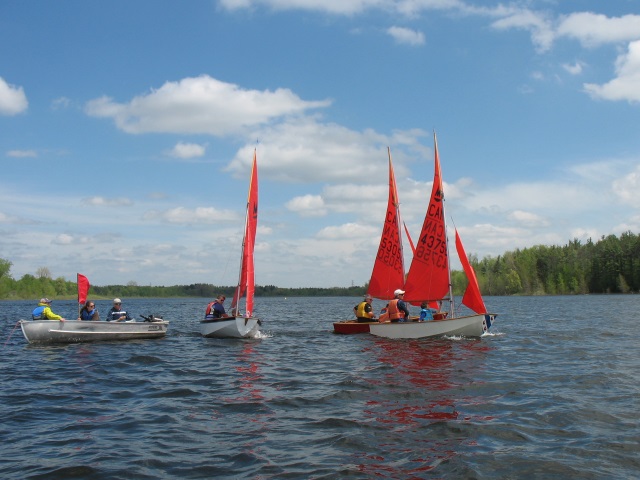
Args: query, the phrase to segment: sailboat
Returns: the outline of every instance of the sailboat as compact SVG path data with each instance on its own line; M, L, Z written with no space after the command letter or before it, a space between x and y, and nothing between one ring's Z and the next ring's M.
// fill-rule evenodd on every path
M258 318L253 317L253 309L255 285L254 252L258 213L258 178L256 154L255 149L253 159L246 210L245 225L241 256L239 279L234 294L231 307L231 316L213 319L205 319L200 321L201 334L205 337L232 338L252 338L257 336L261 322ZM245 314L240 314L240 301L245 296Z
M370 333L376 336L391 338L419 338L446 335L457 335L475 337L480 336L489 330L496 315L488 313L481 295L476 275L467 258L461 239L456 229L456 249L468 280L468 285L461 303L474 311L476 315L457 316L452 292L448 242L446 228L444 202L444 192L436 136L434 132L434 151L435 161L434 178L430 200L418 241L404 286L404 301L418 306L423 302L436 302L449 301L450 309L447 317L431 321L413 321L370 324Z
M367 292L373 298L387 301L394 298L394 290L404 284L405 271L402 244L401 221L398 196L390 150L388 147L389 171L389 182L388 203L380 241ZM378 321L366 322L359 322L355 320L346 320L333 323L335 333L346 334L369 333L370 325Z
M169 322L153 315L146 317L139 315L146 320L142 322L131 321L122 322L67 320L62 321L56 320L19 320L25 340L32 344L64 344L101 341L113 341L154 338L161 338L165 336L168 330ZM78 305L79 310L86 300L90 285L86 276L77 273Z

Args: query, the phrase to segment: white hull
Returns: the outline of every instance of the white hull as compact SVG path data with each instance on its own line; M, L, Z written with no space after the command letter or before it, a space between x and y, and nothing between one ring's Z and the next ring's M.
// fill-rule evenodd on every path
M166 336L169 321L135 322L78 321L74 320L61 321L49 320L37 320L33 321L21 320L20 322L23 334L28 342L36 344L67 343L74 343L98 341L106 341L157 338Z
M252 338L256 336L259 331L260 319L253 317L248 318L238 317L230 317L222 320L200 320L200 327L201 333L204 337L227 338Z
M441 320L437 320L424 322L408 322L388 323L370 324L370 333L376 336L395 339L402 339L421 338L437 336L450 335L470 337L479 337L488 330L495 316L491 314L483 315L481 314Z

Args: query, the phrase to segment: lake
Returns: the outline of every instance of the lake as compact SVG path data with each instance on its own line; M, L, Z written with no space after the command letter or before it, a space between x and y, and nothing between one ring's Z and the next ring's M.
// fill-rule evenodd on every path
M200 337L198 322L209 299L123 299L123 307L137 317L153 313L172 321L165 339L39 347L28 345L16 323L19 318L29 318L35 302L0 301L0 445L0 477L4 479L150 479L169 478L272 479L463 478L490 479L537 478L627 479L640 477L640 351L638 347L640 295L486 298L488 309L499 314L490 335L477 339L388 340L367 335L333 335L331 322L350 317L359 298L256 298L255 314L263 319L262 338L253 340L207 339ZM70 319L78 311L74 301L53 301L52 310ZM111 302L96 301L103 318ZM374 301L376 313L383 303Z

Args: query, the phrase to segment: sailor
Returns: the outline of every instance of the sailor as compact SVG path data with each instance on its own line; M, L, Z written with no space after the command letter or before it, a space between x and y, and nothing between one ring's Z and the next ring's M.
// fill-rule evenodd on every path
M229 317L229 316L226 312L223 304L226 299L225 295L218 295L215 300L209 303L205 311L205 320L210 320Z
M125 321L131 321L132 317L124 309L123 311L121 306L122 302L120 298L115 298L113 301L113 307L109 311L106 318L107 321L114 321L118 322Z
M403 299L404 297L405 291L398 289L394 291L394 299L389 302L388 310L390 322L403 322L408 321L410 313Z
M32 320L56 320L65 321L65 319L59 315L55 314L51 309L50 306L52 302L49 298L41 298L38 305L32 312Z
M354 307L354 312L356 315L358 322L369 322L373 321L375 316L373 312L373 309L371 304L372 300L372 296L368 294L364 296L364 300Z

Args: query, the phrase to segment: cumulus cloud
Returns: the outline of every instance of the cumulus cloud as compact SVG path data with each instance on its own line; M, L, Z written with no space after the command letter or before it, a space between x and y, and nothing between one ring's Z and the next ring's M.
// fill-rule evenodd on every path
M557 28L557 35L573 38L577 40L586 47L593 47L608 43L614 43L625 42L640 39L640 15L627 15L620 17L611 18L601 14L597 14L589 12L574 13L562 18Z
M245 90L234 84L222 82L207 75L183 79L177 82L168 82L158 89L136 97L127 103L119 103L105 96L86 102L85 111L90 116L106 118L112 118L119 129L131 134L150 133L207 134L222 136L246 132L248 128L267 124L272 121L291 115L300 115L311 109L321 108L330 105L330 100L316 101L304 101L288 89L278 89L274 91Z
M327 210L324 205L324 201L321 196L308 194L303 196L293 198L293 199L286 203L286 208L302 216L310 217L317 216L323 216L327 214Z
M421 32L401 27L393 26L387 29L387 34L391 36L399 44L406 44L414 46L420 45L424 45L425 41L425 35Z
M387 155L387 146L398 147L396 159L401 161L395 162L396 174L398 177L408 170L402 164L422 157L427 150L419 144L419 139L429 133L416 129L384 135L369 129L357 131L332 123L322 123L313 118L306 117L294 122L285 122L254 132L253 138L266 139L260 146L258 154L259 171L275 181L303 183L329 182L350 183L361 183L364 175L368 179L380 179L384 181L388 178ZM253 156L254 144L248 144L239 150L227 168L239 176L248 176Z
M27 110L28 106L28 101L26 96L22 87L15 86L7 83L1 76L0 78L0 115L11 116L21 113Z
M206 147L202 145L192 143L188 143L178 142L168 153L168 155L176 158L185 159L195 158L204 156Z
M591 97L601 99L617 101L624 100L631 102L640 102L640 40L629 43L628 51L617 58L616 63L616 78L606 83L601 85L590 83L584 84L584 89Z
M507 218L512 221L521 225L529 227L535 227L548 226L549 222L541 216L531 212L527 212L522 210L515 210L508 215Z

